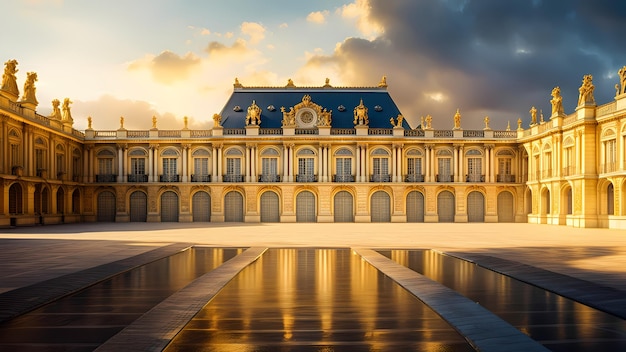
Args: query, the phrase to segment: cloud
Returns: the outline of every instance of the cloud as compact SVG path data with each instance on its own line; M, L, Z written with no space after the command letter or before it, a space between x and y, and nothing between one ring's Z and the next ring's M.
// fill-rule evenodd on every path
M124 127L129 130L147 130L151 128L153 116L157 117L157 125L159 129L182 129L184 125L183 116L177 116L169 112L162 113L157 111L153 105L145 101L132 100L128 99L119 99L111 95L103 95L99 99L90 101L74 101L72 108L72 116L83 117L76 119L76 128L83 129L86 127L86 116L92 116L93 128L97 130L114 130L119 128L120 124L120 117L124 117ZM207 121L200 121L193 118L188 118L188 124L189 128L198 129L209 129L211 124Z
M288 24L286 23L281 23L279 26L279 28L284 29L284 28L288 28Z
M323 24L326 22L326 18L329 14L329 11L325 10L323 11L318 11L309 13L306 19L309 22L317 24Z
M337 9L337 13L341 15L342 18L356 21L356 26L363 35L371 39L383 32L384 28L376 21L373 16L370 16L371 8L368 0L355 0L354 3L347 4Z
M255 45L257 44L265 38L265 32L266 30L261 24L253 22L243 22L241 26L241 32L245 35L249 36L249 40L250 44Z
M357 20L357 24L374 23L381 29L375 37L357 38L348 38L339 44L331 55L312 54L298 73L306 77L326 70L340 81L350 85L375 85L382 75L387 75L390 92L411 124L415 127L421 115L432 114L435 128L451 128L456 107L461 109L464 128L482 128L484 115L490 115L492 128L505 128L508 120L515 122L521 116L527 127L529 107L533 105L546 111L550 110L550 91L555 86L561 86L567 114L574 111L582 76L588 73L594 74L595 96L599 104L612 101L616 79L606 80L626 63L626 48L621 37L621 25L626 19L626 3L603 1L591 5L583 1L562 2L510 0L454 1L450 0L432 1L396 0L391 4L385 0L357 0L336 10L343 18Z
M155 81L165 84L170 84L187 78L193 68L200 64L200 58L190 52L181 57L177 54L167 50L156 56L152 55L146 55L143 59L135 60L128 65L128 69L132 71L137 70L146 69L150 71Z

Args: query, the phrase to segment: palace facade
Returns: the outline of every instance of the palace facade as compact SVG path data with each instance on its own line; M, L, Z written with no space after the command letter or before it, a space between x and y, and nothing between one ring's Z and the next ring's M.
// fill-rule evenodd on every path
M155 117L145 130L125 130L123 117L117 130L93 130L91 117L86 131L74 130L69 99L53 101L52 116L38 115L35 89L36 74L29 73L21 98L15 79L17 61L6 62L0 97L0 227L81 222L524 222L585 227L626 228L626 164L626 68L620 70L621 86L617 85L615 100L598 107L594 100L591 76L584 76L576 111L565 115L558 86L552 93L552 114L546 121L531 108L531 125L525 130L518 120L517 130L492 131L487 117L483 130L463 130L460 111L450 120L454 126L451 130L432 130L430 115L412 129L387 91L385 78L376 87L332 87L328 81L322 87L296 87L291 80L283 87L243 87L236 79L232 95L210 130L189 130L186 119L180 130L161 130Z

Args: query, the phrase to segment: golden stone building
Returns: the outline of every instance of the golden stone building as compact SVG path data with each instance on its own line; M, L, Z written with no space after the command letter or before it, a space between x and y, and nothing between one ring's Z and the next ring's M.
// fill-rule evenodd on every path
M20 99L15 76L17 61L6 62L0 94L0 227L61 223L106 221L131 222L526 222L585 227L626 228L624 173L626 154L626 68L621 70L615 101L596 107L591 76L584 76L576 112L566 116L558 87L552 91L552 113L548 121L537 120L537 109L531 108L531 127L523 129L519 120L517 130L492 131L487 116L483 130L463 130L459 111L451 118L452 130L433 130L429 115L415 128L411 128L388 93L385 78L375 87L332 87L328 81L322 87L298 87L290 80L285 87L245 87L235 80L233 93L220 114L214 115L215 126L209 130L188 130L186 121L180 130L160 130L156 118L146 130L125 130L123 117L118 130L93 130L91 118L85 132L74 130L69 99L54 101L51 117L36 114L35 73L29 73Z

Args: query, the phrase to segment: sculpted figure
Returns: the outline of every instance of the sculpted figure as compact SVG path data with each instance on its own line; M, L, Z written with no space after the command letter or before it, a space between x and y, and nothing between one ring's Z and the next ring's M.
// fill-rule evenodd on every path
M5 66L4 73L2 79L2 85L0 89L8 92L16 96L19 96L19 92L16 79L16 74L18 71L17 66L18 62L15 59L5 62Z
M152 119L152 128L155 129L157 128L157 120L156 116L153 116Z
M367 125L369 124L368 115L368 108L363 104L363 100L361 99L359 105L355 107L353 112L354 114L354 119L353 123L356 125Z
M213 115L214 125L214 127L221 127L221 115L216 113L216 114Z
M521 128L522 123L522 119L520 118L518 118L517 123L517 128L518 130L522 130L522 126Z
M295 85L292 79L290 78L289 77L286 87L295 87Z
M325 108L324 108L320 115L320 120L319 118L318 126L331 126L332 117L331 119L332 110L330 111L329 111Z
M64 101L62 108L62 121L72 123L73 121L73 117L72 119L70 108L70 104L72 103L69 98L65 98Z
M622 94L626 93L626 66L623 66L618 72L620 79L621 86L620 93L618 94Z
M559 88L558 86L553 89L551 94L552 98L550 101L552 105L552 116L559 115L563 114L564 112L562 102L562 97L560 93L560 86Z
M380 79L382 80L378 83L378 87L384 88L388 87L386 80L386 76L384 76Z
M420 118L421 122L420 125L420 129L424 129L424 116L421 116Z
M394 127L395 127L397 126L395 121L393 117L390 117L390 121L389 119L391 125Z
M90 117L87 118L88 123L88 127L86 128L91 129L92 129L92 118Z
M38 102L35 95L36 92L35 83L37 80L37 73L33 72L28 72L27 74L27 78L24 85L24 94L22 98L22 101L31 103L38 104Z
M53 109L50 118L61 120L62 117L61 112L59 108L60 104L60 102L58 99L54 99L52 102Z
M288 111L283 107L281 107L281 111L283 114L282 127L294 127L296 123L295 120L295 112L293 107L290 107L290 110Z
M581 106L589 104L591 105L595 105L595 100L593 95L594 87L592 83L592 75L584 75L581 87L579 89L579 95L578 106Z
M239 82L238 78L235 78L235 80L234 85L233 83L234 88L241 88L243 87L241 83Z
M485 116L484 120L485 126L484 130L485 129L487 130L490 129L489 124L490 120L488 116Z
M431 115L427 115L425 120L426 122L426 129L431 129L432 127L432 117Z
M124 117L122 117L124 116L120 117L120 129L124 129Z
M261 109L258 105L257 107L255 100L253 100L252 105L250 105L247 109L246 121L246 125L260 125L261 121L260 117L261 115Z
M402 127L403 122L404 118L403 115L399 114L397 117L397 125L395 126Z
M537 110L533 105L529 111L529 112L531 116L531 125L533 125L537 124Z
M461 121L461 115L459 110L458 108L454 116L454 129L460 129Z

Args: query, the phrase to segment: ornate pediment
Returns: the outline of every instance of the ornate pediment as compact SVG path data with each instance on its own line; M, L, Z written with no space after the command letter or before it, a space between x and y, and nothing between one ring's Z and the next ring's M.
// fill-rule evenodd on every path
M312 128L318 126L330 126L332 119L332 112L313 102L312 101L310 95L306 94L303 97L301 102L292 107L290 107L288 112L285 107L281 107L281 111L283 114L282 127Z

